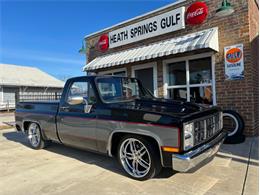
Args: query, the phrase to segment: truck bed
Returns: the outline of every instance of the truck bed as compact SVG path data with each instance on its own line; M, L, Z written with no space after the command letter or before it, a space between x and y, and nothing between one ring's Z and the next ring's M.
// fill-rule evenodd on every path
M16 107L16 112L15 116L16 124L21 130L26 129L23 124L28 125L30 125L25 122L27 121L38 121L40 124L46 137L50 137L55 138L56 141L59 141L56 130L56 117L59 105L59 101L53 100L51 101L29 101L19 102Z

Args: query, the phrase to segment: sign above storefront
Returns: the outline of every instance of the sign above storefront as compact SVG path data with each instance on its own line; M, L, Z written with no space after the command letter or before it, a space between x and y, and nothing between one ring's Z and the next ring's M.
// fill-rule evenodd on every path
M229 46L224 48L225 67L225 76L226 80L236 80L243 79L244 77L244 68L243 49L243 44L239 44L237 45Z
M111 32L109 32L109 48L113 48L127 44L142 40L167 33L179 30L185 28L185 7L181 7L174 10L158 15L128 26L119 29Z
M109 47L109 38L107 34L104 34L100 36L97 46L100 51L105 52Z
M206 20L208 13L208 8L206 4L207 3L201 2L196 2L194 3L188 7L186 14L186 23L192 25L197 25L203 23L205 19Z

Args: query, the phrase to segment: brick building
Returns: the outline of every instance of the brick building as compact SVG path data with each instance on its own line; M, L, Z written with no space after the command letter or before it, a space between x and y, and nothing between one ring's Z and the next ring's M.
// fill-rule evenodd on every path
M151 90L155 96L176 99L183 99L194 102L219 106L223 108L236 110L243 118L245 122L245 134L250 136L258 134L258 112L258 78L259 74L258 63L258 1L250 0L229 0L234 12L227 15L219 15L217 10L221 7L222 0L205 0L202 4L192 0L181 0L166 6L86 36L85 39L87 47L87 64L83 69L88 72L95 72L101 74L126 75L139 78L147 88Z

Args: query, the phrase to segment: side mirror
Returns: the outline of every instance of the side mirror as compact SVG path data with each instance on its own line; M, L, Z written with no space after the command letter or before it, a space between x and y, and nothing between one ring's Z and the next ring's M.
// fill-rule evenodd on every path
M92 105L89 105L87 100L81 96L72 96L74 97L70 97L68 100L68 103L71 105L75 105L84 104L84 112L86 113L90 113L91 111Z
M82 96L72 96L74 97L71 97L68 99L68 103L71 105L76 105L81 104L86 101L84 99Z

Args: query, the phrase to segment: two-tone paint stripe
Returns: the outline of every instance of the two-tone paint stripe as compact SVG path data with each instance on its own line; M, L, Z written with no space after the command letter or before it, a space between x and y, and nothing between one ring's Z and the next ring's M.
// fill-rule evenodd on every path
M61 114L63 115L56 115L56 112L41 112L37 111L31 112L24 111L20 111L18 112L22 112L34 114L41 114L51 116L58 116L68 118L79 118L87 120L103 121L107 121L117 123L125 123L135 125L139 125L149 127L149 126L152 127L168 128L172 129L173 128L177 129L178 133L178 142L176 147L173 148L180 148L181 146L181 131L179 127L171 125L156 124L152 123L138 122L128 121L111 119L101 118L96 117L96 116L92 118L93 117L86 117L75 115ZM171 147L169 146L164 146L167 147Z

